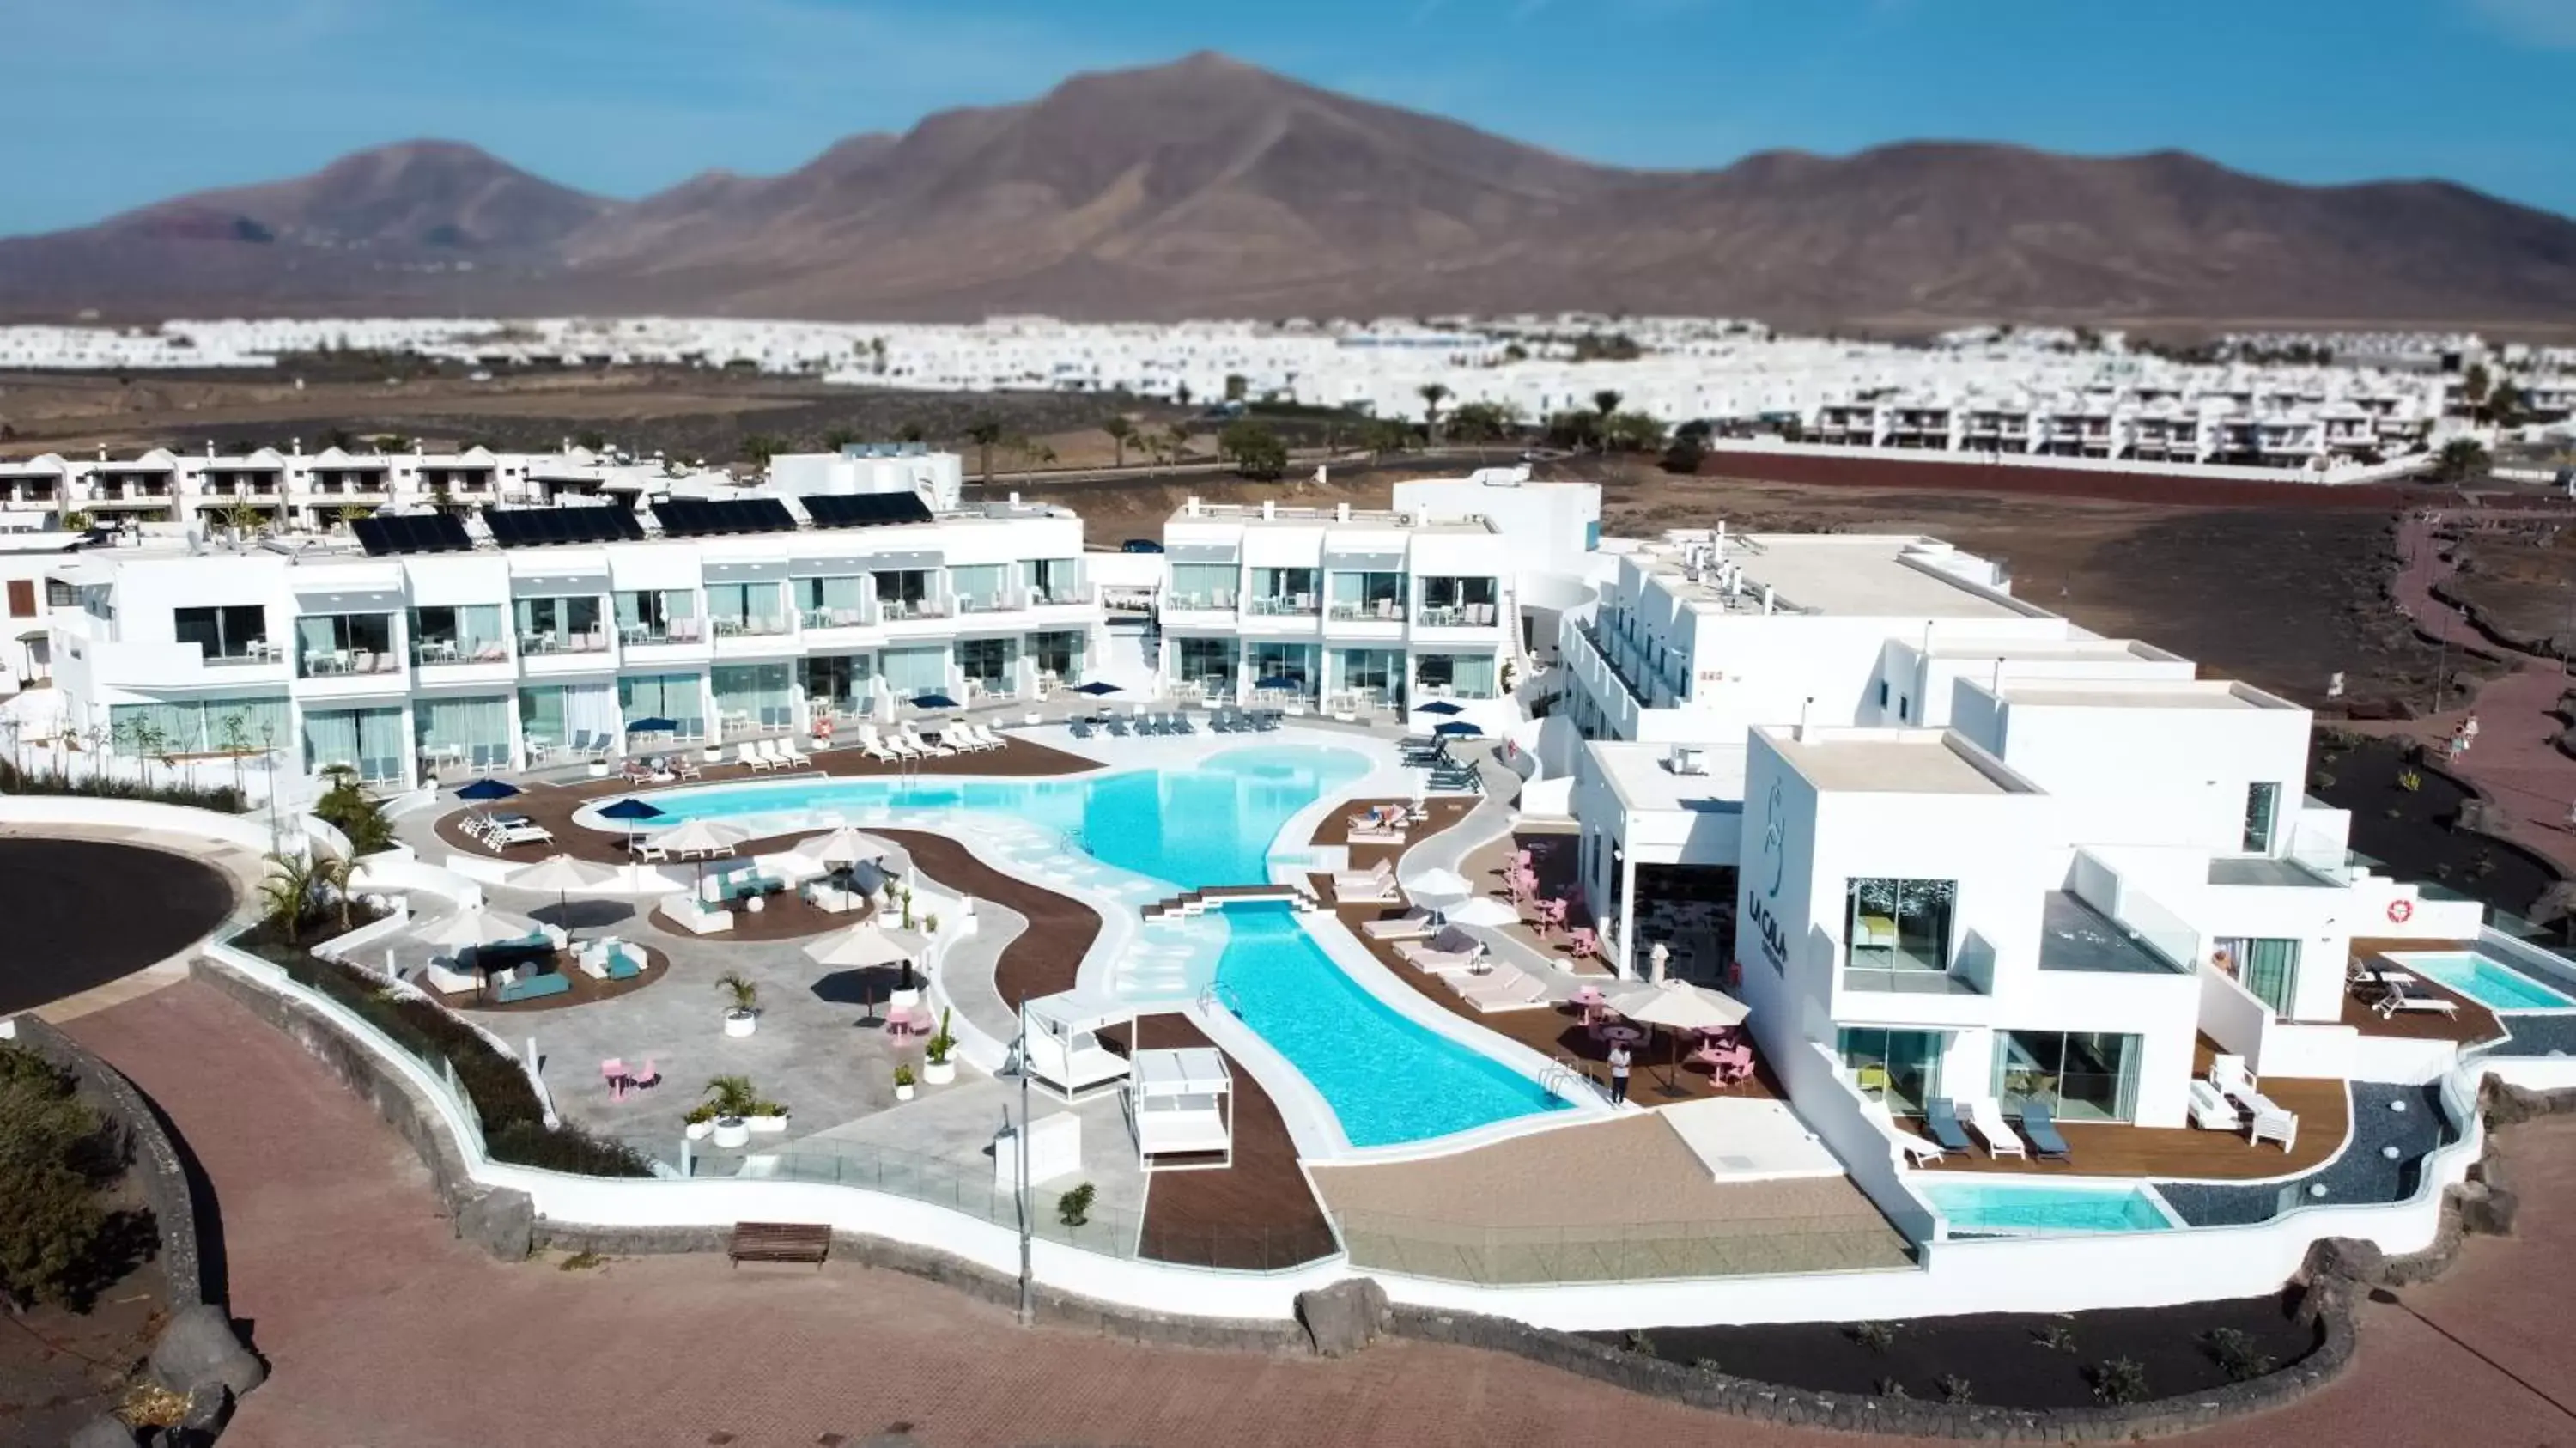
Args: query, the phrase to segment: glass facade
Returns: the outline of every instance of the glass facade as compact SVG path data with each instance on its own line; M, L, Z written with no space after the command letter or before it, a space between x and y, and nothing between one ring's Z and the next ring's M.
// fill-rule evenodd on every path
M1320 611L1318 592L1320 573L1318 569L1257 567L1252 570L1252 584L1246 603L1246 612L1258 615L1287 616L1312 616Z
M873 671L871 658L863 654L811 657L802 661L804 690L810 706L815 710L847 715L862 712L870 699Z
M1329 616L1334 619L1400 621L1403 616L1408 585L1406 575L1396 571L1333 571L1328 576Z
M1920 1114L1927 1102L1938 1097L1946 1038L1942 1032L1871 1027L1845 1027L1838 1032L1838 1051L1857 1088L1901 1114Z
M508 629L503 608L498 605L420 607L411 611L411 649L415 664L425 667L456 664L504 662L508 657Z
M954 647L960 677L984 695L1008 694L1015 691L1015 675L1018 650L1015 637L960 639Z
M258 605L182 608L173 610L173 634L179 644L196 644L207 661L261 659L270 656L266 607Z
M898 701L905 701L924 693L945 692L948 688L949 649L938 644L909 647L888 647L880 655L880 668L890 690Z
M2001 1031L1996 1034L1993 1092L2009 1115L2031 1100L2041 1101L2061 1120L2126 1121L2134 1116L2139 1036L2126 1034L2029 1031Z
M595 595L523 598L516 603L516 619L522 654L601 651L607 647L607 634L603 623L601 599Z
M1055 683L1069 686L1083 682L1087 637L1082 631L1052 631L1031 634L1028 641L1029 654L1041 677Z
M130 756L184 755L206 753L260 751L288 743L288 702L283 694L275 695L110 706L110 743L115 752Z
M1071 558L1024 561L1021 565L1021 582L1033 605L1076 603L1082 601L1079 560Z
M519 690L521 735L534 752L584 741L585 735L594 744L603 738L614 744L622 742L623 729L618 690L605 682L556 686L533 686Z
M1170 582L1165 601L1166 608L1189 611L1230 611L1236 607L1236 594L1240 573L1238 566L1231 563L1217 564L1170 564Z
M399 781L403 776L407 742L403 734L403 711L398 708L340 710L307 710L305 714L306 769L312 773L336 766L352 767L361 779L372 782Z
M1235 639L1183 638L1175 642L1176 682L1199 687L1207 698L1233 698L1239 645Z
M624 720L659 717L674 721L678 737L701 738L706 736L706 706L704 700L704 679L700 675L691 673L622 676L617 683L619 710ZM618 740L622 744L622 721Z
M1497 680L1496 660L1490 655L1421 654L1415 659L1416 676L1424 696L1490 700L1496 696Z
M621 641L629 645L698 641L704 633L696 614L696 597L692 590L629 590L614 594L616 619Z
M1499 581L1492 577L1428 576L1422 577L1422 600L1416 616L1419 623L1431 626L1489 625L1498 621Z
M1006 607L1005 585L1007 570L1003 564L955 566L949 569L950 592L960 612L991 612Z
M1318 668L1319 646L1312 644L1248 639L1246 669L1255 691L1288 694L1301 698L1311 698L1316 694L1320 679Z
M1905 989L1904 983L1877 977L1948 974L1956 885L1950 880L1854 878L1847 883L1846 987L1853 989Z
M461 766L474 770L499 769L510 765L512 750L509 697L505 695L418 699L413 710L416 749L431 766Z
M1331 690L1353 696L1352 703L1366 707L1384 706L1402 708L1406 700L1406 656L1398 650L1344 649L1335 651L1334 676L1328 681Z
M784 585L777 582L710 584L706 590L708 614L714 636L741 635L766 636L787 631L783 605Z
M726 732L735 733L786 728L794 724L794 706L790 689L791 669L784 662L714 667L710 675L719 721Z
M870 580L864 575L802 577L792 583L798 610L806 628L851 627L868 622L867 601L871 593Z

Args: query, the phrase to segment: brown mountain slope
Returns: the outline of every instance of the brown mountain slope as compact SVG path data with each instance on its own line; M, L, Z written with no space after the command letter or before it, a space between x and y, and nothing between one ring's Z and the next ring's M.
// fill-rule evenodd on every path
M2275 183L2176 152L2093 160L1985 144L1902 144L1843 158L1767 152L1713 173L1636 172L1589 165L1432 117L1330 93L1210 54L1158 68L1073 77L1034 103L933 114L902 136L855 136L780 177L709 173L637 203L617 205L550 186L467 148L418 145L365 153L303 180L181 199L75 233L0 243L0 308L102 306L129 313L219 302L310 310L358 302L417 310L657 310L832 318L970 317L1014 309L1093 317L1591 309L1752 314L1792 323L1957 318L2576 320L2576 223L2437 182L2314 188Z

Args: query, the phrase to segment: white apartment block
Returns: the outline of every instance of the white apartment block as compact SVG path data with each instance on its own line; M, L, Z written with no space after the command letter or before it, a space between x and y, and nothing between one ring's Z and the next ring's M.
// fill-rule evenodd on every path
M2419 1080L2426 1043L2373 1036L2346 1023L2346 960L2355 939L2475 940L2481 908L2372 873L2348 856L2349 815L2305 798L2309 712L2242 683L2199 679L2191 662L2135 641L2100 638L2013 596L2000 569L1932 540L1909 537L1703 534L1611 546L1595 616L1562 621L1562 697L1539 737L1542 764L1572 776L1582 887L1615 966L1637 974L1651 941L1736 991L1802 1106L1847 1089L1905 1114L1935 1099L2020 1101L2042 1095L2061 1118L2182 1126L2204 1036L2280 1075ZM1676 931L1657 901L1713 903Z
M1080 520L1060 510L1002 504L935 512L909 493L883 507L830 514L818 501L758 497L658 503L643 516L609 504L491 510L470 521L390 514L355 527L368 546L343 535L277 538L237 550L163 544L78 551L52 565L51 668L73 729L121 752L160 755L277 750L290 770L345 764L388 787L623 748L634 720L669 720L655 738L690 744L809 728L823 716L885 716L922 695L946 695L967 706L1040 695L1081 680L1102 643L1102 613L1085 564Z

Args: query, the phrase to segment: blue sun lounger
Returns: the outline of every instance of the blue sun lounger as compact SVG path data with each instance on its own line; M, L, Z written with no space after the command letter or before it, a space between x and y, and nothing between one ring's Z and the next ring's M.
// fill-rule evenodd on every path
M2020 1113L2018 1125L2042 1160L2071 1161L2071 1152L2063 1137L2054 1126L2052 1111L2044 1102L2030 1101L2024 1104Z
M1969 1153L1973 1151L1973 1144L1960 1123L1953 1103L1942 1098L1925 1102L1926 1126L1935 1143L1947 1151Z

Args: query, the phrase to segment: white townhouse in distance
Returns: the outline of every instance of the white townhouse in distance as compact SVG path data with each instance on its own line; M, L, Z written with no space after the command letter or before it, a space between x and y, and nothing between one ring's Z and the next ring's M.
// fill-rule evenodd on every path
M437 770L516 767L572 749L620 748L631 720L668 719L678 740L716 740L809 727L822 715L882 714L921 694L945 694L964 704L1035 695L1081 681L1100 644L1102 614L1084 562L1081 520L1062 510L1000 503L933 512L915 493L664 500L643 513L610 504L488 510L470 524L445 516L382 516L352 523L354 536L275 538L234 552L180 544L81 551L50 572L78 604L53 610L53 670L77 728L137 755L278 747L305 770L346 763L368 780L409 786Z
M2372 1035L2348 1023L2346 963L2356 940L2474 940L2481 917L2475 902L2437 899L2348 862L2349 815L2304 799L2310 713L2245 684L2196 678L2190 662L2136 642L2103 639L2010 596L2000 570L1926 539L1701 533L1624 551L1595 620L1564 623L1568 724L1541 752L1573 765L1583 889L1617 962L1636 972L1649 942L1668 945L1686 972L1724 975L1802 1107L1849 1092L1906 1115L1943 1100L2046 1105L2063 1119L2183 1126L2207 1041L2286 1076L2410 1080L2426 1065L2424 1043ZM1702 927L1672 927L1666 901L1713 902Z

